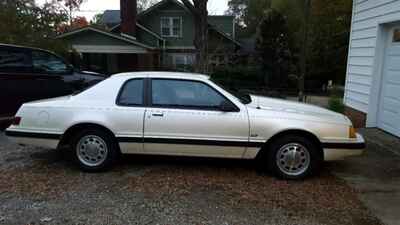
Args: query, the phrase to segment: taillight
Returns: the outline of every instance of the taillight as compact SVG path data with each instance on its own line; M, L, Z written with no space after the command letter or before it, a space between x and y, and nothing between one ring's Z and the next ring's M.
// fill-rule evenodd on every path
M21 119L23 118L19 117L14 117L12 121L12 125L18 126L19 124L20 126Z

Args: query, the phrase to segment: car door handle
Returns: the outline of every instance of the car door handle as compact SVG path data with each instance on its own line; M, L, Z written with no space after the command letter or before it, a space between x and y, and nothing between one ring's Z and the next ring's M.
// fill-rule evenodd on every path
M162 113L153 113L152 116L158 117L162 117L165 115Z

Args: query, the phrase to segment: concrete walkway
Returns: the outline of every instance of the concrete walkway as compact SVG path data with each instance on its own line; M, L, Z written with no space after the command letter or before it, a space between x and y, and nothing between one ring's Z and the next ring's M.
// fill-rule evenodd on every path
M347 181L347 183L356 189L362 202L386 225L400 225L400 139L377 129L364 129L360 131L367 140L367 151L363 156L351 158L344 161L330 163L327 165L335 175Z

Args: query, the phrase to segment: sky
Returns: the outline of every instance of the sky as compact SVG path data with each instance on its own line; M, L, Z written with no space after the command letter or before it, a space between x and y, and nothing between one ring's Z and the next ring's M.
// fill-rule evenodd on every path
M84 16L89 20L91 20L95 14L100 13L107 9L119 9L119 0L86 0L81 6L80 12L77 12L73 15L78 16ZM228 0L208 0L208 10L210 15L222 15L228 8L227 4ZM47 1L45 0L36 0L37 3L41 4Z

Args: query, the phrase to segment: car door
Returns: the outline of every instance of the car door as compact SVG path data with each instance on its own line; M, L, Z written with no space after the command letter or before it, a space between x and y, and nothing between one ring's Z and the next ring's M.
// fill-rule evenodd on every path
M144 131L144 149L146 153L153 154L179 155L194 156L221 157L241 158L245 150L248 142L249 128L247 115L246 111L238 107L214 88L203 81L174 79L153 79L151 81L149 99L149 107L146 113ZM231 105L237 110L229 112L223 112L218 108L223 102Z
M0 100L2 103L2 107L0 107L0 116L9 116L14 114L23 103L38 99L38 94L41 90L40 85L40 80L32 72L32 63L29 50L23 48L8 46L2 46L0 50Z
M146 108L145 105L145 79L139 78L136 78L125 81L120 90L116 102L116 106L113 111L110 111L110 123L114 124L115 135L116 135L122 153L143 153L143 137L144 117Z

